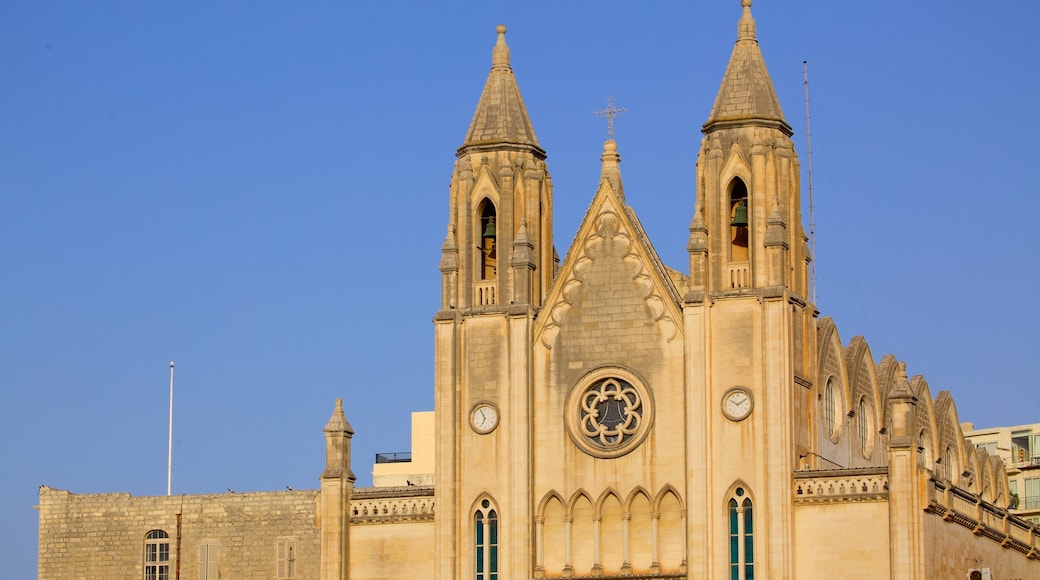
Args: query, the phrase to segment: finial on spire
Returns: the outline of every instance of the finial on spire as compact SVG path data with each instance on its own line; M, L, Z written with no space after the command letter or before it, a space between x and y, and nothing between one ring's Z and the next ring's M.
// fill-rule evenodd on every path
M602 164L600 182L606 180L612 187L615 192L622 201L624 200L624 194L619 165L621 158L617 150L617 144L612 138L605 141L601 158Z
M756 25L751 13L752 0L741 0L741 4L743 8L743 13L738 25L738 40L756 40Z
M607 107L600 111L595 111L594 115L598 117L604 117L607 119L608 129L608 139L612 140L615 138L614 127L614 120L616 116L623 114L628 111L624 108L619 108L615 107L615 101L613 97L607 97Z
M502 67L510 68L510 52L505 40L505 35L507 28L504 24L499 24L496 28L498 36L493 52L493 68Z

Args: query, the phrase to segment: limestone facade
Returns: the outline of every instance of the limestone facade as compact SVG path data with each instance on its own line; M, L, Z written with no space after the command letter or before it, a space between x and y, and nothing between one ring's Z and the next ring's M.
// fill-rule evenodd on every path
M664 266L625 196L617 142L604 143L599 187L562 263L552 243L552 179L512 71L504 26L499 26L488 79L455 164L448 199L448 233L442 245L440 307L434 318L435 362L432 437L419 437L413 464L375 467L381 486L355 489L350 450L353 431L339 402L325 429L326 462L319 491L178 498L78 496L45 488L41 494L40 578L79 578L59 562L91 563L103 556L93 545L101 538L122 555L101 577L146 579L151 530L179 531L182 577L190 577L189 522L191 542L220 544L220 577L276 578L282 538L297 538L295 577L327 580L413 578L497 580L543 578L918 579L981 577L1040 578L1040 530L1008 510L1008 478L1001 460L967 443L950 393L932 394L927 382L890 354L876 360L863 337L842 343L836 325L810 302L808 243L802 224L798 157L762 56L749 0L742 0L736 45L700 142L684 272ZM94 501L137 515L110 530ZM269 531L255 527L277 501L293 504Z

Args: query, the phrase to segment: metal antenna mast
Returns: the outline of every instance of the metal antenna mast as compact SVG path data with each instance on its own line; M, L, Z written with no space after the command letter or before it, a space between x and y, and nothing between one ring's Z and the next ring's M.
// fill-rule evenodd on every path
M813 181L811 138L809 103L809 87L807 61L803 61L803 80L805 100L805 109L808 183L809 204L810 246L811 257L810 266L810 286L811 300L815 304L817 299L816 294L816 266L815 235Z
M171 496L172 472L172 437L173 427L172 423L173 419L174 369L174 362L170 361L170 394L169 417L168 457L167 495Z

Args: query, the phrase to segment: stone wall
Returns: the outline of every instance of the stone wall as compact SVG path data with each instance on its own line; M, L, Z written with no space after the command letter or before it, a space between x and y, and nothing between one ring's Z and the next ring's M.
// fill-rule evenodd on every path
M143 562L145 538L150 530L164 530L169 536L170 580L193 580L199 577L199 551L202 544L210 545L210 563L218 568L220 578L274 579L288 574L287 547L293 546L294 579L317 579L320 556L320 539L315 520L317 490L199 495L134 497L127 493L78 495L44 486L40 488L38 576L39 580L74 579L139 580L144 577ZM282 548L283 567L279 570L279 544Z

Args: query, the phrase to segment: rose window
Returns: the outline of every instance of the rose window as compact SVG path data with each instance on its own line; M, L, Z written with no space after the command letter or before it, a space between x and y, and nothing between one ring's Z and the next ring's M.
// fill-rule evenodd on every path
M596 383L586 389L581 398L579 414L579 432L593 445L606 449L613 449L623 445L633 438L640 428L643 414L643 404L639 393L629 382L616 378L607 378Z

